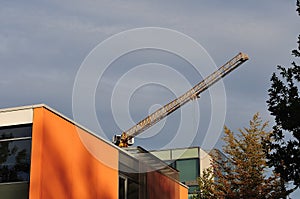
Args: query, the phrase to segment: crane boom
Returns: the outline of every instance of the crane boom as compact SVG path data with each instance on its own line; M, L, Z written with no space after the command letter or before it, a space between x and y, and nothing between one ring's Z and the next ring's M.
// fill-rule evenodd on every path
M168 115L176 110L186 103L198 97L200 93L204 91L219 80L243 63L248 60L248 56L243 53L239 53L234 57L214 72L185 93L179 97L167 104L148 116L126 131L123 132L121 136L114 138L114 143L122 147L127 147L131 139L138 135L167 116Z

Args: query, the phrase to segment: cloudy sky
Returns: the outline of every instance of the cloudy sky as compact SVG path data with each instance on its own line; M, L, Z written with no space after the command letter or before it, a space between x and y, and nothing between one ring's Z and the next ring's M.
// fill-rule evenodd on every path
M295 1L291 0L237 1L205 0L177 1L145 1L141 0L115 1L102 0L74 1L41 0L19 1L11 1L1 0L0 5L0 89L1 93L0 108L42 103L44 103L73 119L72 105L73 101L72 96L75 79L82 63L89 53L100 43L118 33L135 28L152 27L166 28L177 31L190 37L199 43L204 48L218 67L242 50L249 55L251 59L223 80L226 93L226 113L225 124L233 130L246 126L255 112L260 112L263 118L272 122L266 107L267 91L270 86L269 80L277 65L288 65L293 61L290 51L296 47L297 36L300 32L300 20L296 13ZM191 65L181 58L170 53L149 49L130 53L114 61L98 83L95 95L95 109L99 122L107 138L124 128L129 127L155 109L171 100L186 89L180 82L173 81L175 77L158 69L160 64L172 67L185 77L193 86L204 77L194 75ZM210 92L205 92L198 102L182 106L183 112L177 111L166 120L158 124L155 130L164 129L158 133L152 132L138 140L139 144L148 149L162 148L174 138L173 131L178 131L180 117L185 115L184 111L190 113L186 118L189 128L181 129L179 133L186 133L192 141L189 145L201 145L208 128L212 113ZM140 79L160 76L161 80L169 80L174 82L173 88L156 84L152 84L140 86L136 85L136 90L130 97L127 107L133 122L125 118L120 124L114 120L115 115L122 116L122 110L118 111L118 105L122 100L122 94L126 95L126 89ZM151 65L157 69L146 74L141 72L119 85L118 80L131 69L137 66L147 67L147 63L158 63ZM122 90L114 103L116 105L112 111L111 104L112 90L118 85ZM89 126L89 122L81 122L97 133L101 134L96 126ZM193 110L196 106L200 112L200 119L195 119L199 113ZM222 142L218 141L215 146L220 148ZM195 127L198 121L201 127ZM173 147L184 147L179 144ZM196 130L196 134L188 134Z
M178 31L192 38L202 45L217 65L219 66L240 51L249 54L250 60L227 77L224 81L227 98L227 111L226 124L234 129L245 126L255 111L260 113L270 121L266 108L267 90L270 85L270 77L277 64L289 65L292 60L290 53L292 49L296 47L296 39L300 30L299 19L296 14L294 1L272 0L274 1L253 1L249 2L225 1L191 1L187 2L163 1L65 1L1 1L0 12L0 57L1 65L0 82L1 96L0 107L7 107L40 103L45 103L72 118L72 92L76 75L83 61L93 48L101 42L115 34L134 28L151 27L161 27ZM126 56L119 60L122 64L131 66L160 61L167 65L183 63L183 61L166 53L160 53L154 52L142 52ZM136 101L138 110L146 103L144 111L148 112L152 99L141 102ZM126 71L114 67L106 79L112 78L113 71L119 76ZM105 89L109 91L110 85L98 85L104 89L98 92L100 96L105 96ZM152 93L145 98L155 98ZM164 98L158 93L157 98ZM154 93L160 91L158 87ZM135 110L131 108L133 116ZM190 80L193 84L198 82Z
M32 0L28 1L11 1L1 0L0 5L0 89L1 93L0 104L1 108L40 103L44 103L73 119L72 104L72 95L75 79L82 63L89 53L100 43L116 34L133 28L154 27L166 28L180 32L190 37L202 45L218 67L242 50L249 55L251 59L223 80L226 93L226 113L225 124L234 130L246 126L255 112L260 112L264 119L272 121L266 108L267 91L270 86L270 78L278 64L287 65L292 61L291 52L296 46L297 37L300 32L300 21L295 10L295 1L291 0L237 1L206 0L190 1L136 1L132 0L124 1L97 1L93 0L83 1ZM192 85L201 80L198 76L194 76L192 68L186 61L170 53L153 50L146 50L138 52L131 53L116 60L98 83L95 95L95 108L99 122L108 138L126 126L114 121L114 114L122 115L122 111L112 110L111 101L112 92L121 76L136 66L149 63L156 63L173 67L186 77ZM132 120L136 122L158 107L177 97L176 92L183 92L185 88L175 82L174 86L179 90L172 89L158 85L150 85L137 86L135 91L130 97L128 107ZM206 92L198 101L199 105L193 102L182 109L187 112L192 112L196 105L200 111L200 122L192 118L198 115L197 111L187 116L190 128L180 129L193 139L191 145L201 145L211 117L211 96ZM149 149L162 147L171 140L172 132L178 129L180 118L184 113L177 111L156 128L161 128L165 124L161 132L142 137L139 144ZM135 85L139 78L157 76L157 69L151 73L135 75L126 83ZM161 72L162 79L175 79L169 74ZM87 127L97 133L98 129L83 122ZM122 84L121 88L125 96L127 84ZM122 100L122 92L115 103ZM194 127L199 122L201 128ZM196 135L188 133L196 130ZM133 123L128 122L128 128ZM183 147L179 144L173 147ZM216 146L221 146L219 141ZM179 65L184 66L181 70Z

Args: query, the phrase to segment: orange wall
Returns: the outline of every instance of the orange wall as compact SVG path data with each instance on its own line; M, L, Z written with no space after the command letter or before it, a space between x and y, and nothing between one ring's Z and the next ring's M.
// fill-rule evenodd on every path
M180 199L188 199L188 188L182 185L181 184L179 188L180 192Z
M165 176L155 171L153 172L151 172L147 173L147 189L148 197L149 199L168 198L172 198L177 199L178 197L178 193L176 193L176 186L174 182L172 180Z
M162 174L156 171L151 172L147 173L147 194L149 199L156 199L160 198L165 199L165 198L176 199L187 199L188 197L188 189L177 182Z
M76 127L71 123L45 108L34 108L34 114L32 138L32 151L31 164L30 187L29 199L49 199L56 198L63 199L78 198L83 199L87 198L118 199L118 151L108 144Z

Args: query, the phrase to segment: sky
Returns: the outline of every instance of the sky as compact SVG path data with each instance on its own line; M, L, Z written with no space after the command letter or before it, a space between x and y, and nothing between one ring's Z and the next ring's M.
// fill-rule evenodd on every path
M74 90L79 72L88 56L96 46L120 33L137 28L154 27L175 31L189 37L202 46L208 57L198 56L202 66L194 66L182 57L157 49L145 49L131 52L121 56L112 62L97 83L94 95L94 109L98 122L102 129L90 122L88 114L78 122L94 132L108 139L133 125L151 112L172 100L189 88L180 77L184 76L190 85L194 85L205 77L198 74L194 67L199 67L200 72L204 70L207 58L214 60L209 67L222 65L239 52L247 53L250 59L213 87L225 87L225 107L220 107L213 103L214 99L218 98L218 94L212 95L213 89L202 93L200 99L185 105L136 139L136 144L148 149L158 149L174 147L203 146L206 139L214 138L209 147L222 148L222 129L212 135L207 135L210 123L216 120L212 114L225 112L224 120L217 121L220 126L226 125L234 131L247 126L254 113L259 112L264 120L270 121L270 130L273 120L267 109L268 90L270 86L270 78L277 65L289 66L292 61L291 50L297 47L296 43L300 28L300 20L296 12L295 0L232 1L209 0L171 1L117 0L113 1L103 0L69 1L47 0L11 1L1 0L0 5L0 88L1 94L0 107L2 108L44 103L70 118L74 119ZM140 81L146 79L150 82L153 77L153 83L139 85ZM90 99L78 98L84 104L88 104ZM187 142L172 142L176 139L186 139ZM118 49L110 48L112 53ZM172 68L177 72L170 74ZM114 98L115 87L118 92ZM185 125L179 128L183 120ZM159 84L160 80L167 84ZM133 87L135 92L129 93ZM176 137L174 131L181 136ZM80 111L86 107L79 107ZM87 80L86 87L90 86ZM136 39L147 39L140 37Z

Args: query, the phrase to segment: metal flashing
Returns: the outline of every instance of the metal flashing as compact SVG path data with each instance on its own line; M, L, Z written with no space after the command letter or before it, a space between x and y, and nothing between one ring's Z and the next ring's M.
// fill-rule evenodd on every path
M0 110L0 127L3 126L10 126L24 124L28 124L33 122L33 110L32 108L29 108L25 109L17 109L19 110L14 109L10 109Z

